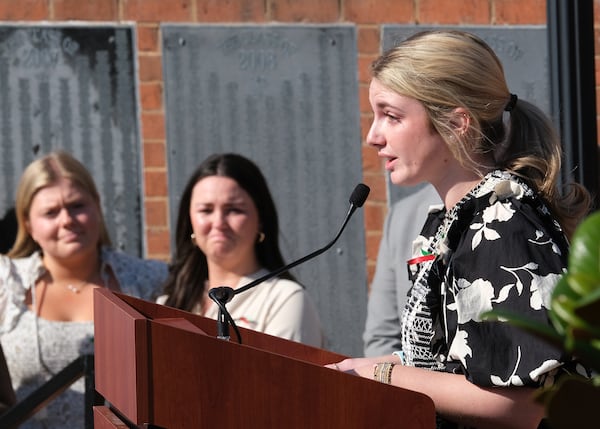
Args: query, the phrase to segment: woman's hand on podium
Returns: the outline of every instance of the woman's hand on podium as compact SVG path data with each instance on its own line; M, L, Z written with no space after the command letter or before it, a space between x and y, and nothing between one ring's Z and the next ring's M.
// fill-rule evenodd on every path
M354 375L358 375L366 378L373 379L374 368L377 364L387 362L395 362L400 360L396 355L383 355L385 356L373 357L348 358L336 363L326 364L325 367L333 369Z

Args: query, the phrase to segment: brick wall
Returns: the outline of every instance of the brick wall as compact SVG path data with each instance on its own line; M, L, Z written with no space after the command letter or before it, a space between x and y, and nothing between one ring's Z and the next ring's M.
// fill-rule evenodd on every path
M360 91L361 127L363 137L369 128L371 116L367 95L369 64L379 54L380 23L406 23L463 25L509 25L542 24L546 23L546 2L542 0L83 0L0 0L0 21L78 21L135 22L137 31L139 84L141 107L141 135L143 146L143 165L145 189L145 234L148 245L149 256L168 260L170 254L169 235L166 140L159 24L163 22L242 22L259 23L263 22L304 23L348 22L357 24ZM369 280L373 275L383 220L387 211L384 172L375 151L362 144L364 182L371 186L371 195L364 206ZM600 0L593 0L597 18Z

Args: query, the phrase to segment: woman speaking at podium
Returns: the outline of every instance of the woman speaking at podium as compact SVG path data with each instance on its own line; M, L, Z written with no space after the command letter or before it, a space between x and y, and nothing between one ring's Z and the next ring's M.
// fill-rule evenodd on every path
M180 203L176 228L176 247L163 295L156 302L217 319L218 307L207 295L211 288L226 286L235 289L285 265L279 248L278 237L279 228L276 209L263 174L255 164L241 155L231 153L210 155L192 174L183 192ZM304 287L295 281L288 271L234 296L227 306L228 311L238 326L318 347L322 346L322 331L316 307Z
M429 395L435 404L440 428L469 427L536 428L543 417L543 410L531 397L536 388L553 383L559 375L581 368L565 353L505 322L482 321L480 314L491 309L504 309L549 325L548 306L553 288L566 267L569 235L588 210L589 194L576 183L564 190L557 188L561 159L560 143L549 120L538 108L510 93L500 61L489 46L474 35L456 31L432 31L417 34L383 54L373 63L369 97L374 116L366 142L378 151L394 185L433 184L444 205L430 212L407 264L413 282L401 322L402 348L394 355L371 358L348 359L328 366Z

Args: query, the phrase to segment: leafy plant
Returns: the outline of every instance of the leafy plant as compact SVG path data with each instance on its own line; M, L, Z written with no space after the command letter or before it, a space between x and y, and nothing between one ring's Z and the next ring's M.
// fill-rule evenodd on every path
M574 233L569 254L567 272L561 278L553 291L549 314L553 326L545 325L506 311L494 310L481 315L487 320L505 320L514 325L545 339L570 353L594 372L590 380L577 377L565 377L549 389L542 390L536 399L545 405L547 417L553 429L581 427L600 420L600 412L596 409L600 403L600 210L587 217L579 226Z

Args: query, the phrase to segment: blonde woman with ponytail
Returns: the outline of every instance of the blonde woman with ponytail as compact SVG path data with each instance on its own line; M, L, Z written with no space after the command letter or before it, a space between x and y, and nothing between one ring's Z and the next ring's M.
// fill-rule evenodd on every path
M346 359L329 367L427 394L435 401L438 428L472 427L481 428L536 428L543 423L543 409L531 399L537 388L554 382L562 373L587 371L560 350L504 322L482 322L480 313L500 307L549 324L548 305L553 288L566 267L570 234L589 209L590 198L585 189L575 183L559 186L561 146L551 122L540 109L509 91L502 66L492 49L476 36L461 31L432 31L419 33L386 52L373 63L369 97L374 115L366 142L378 151L394 184L402 186L431 182L444 204L431 210L420 234L413 244L413 257L406 263L413 283L402 318L402 349L387 357Z

